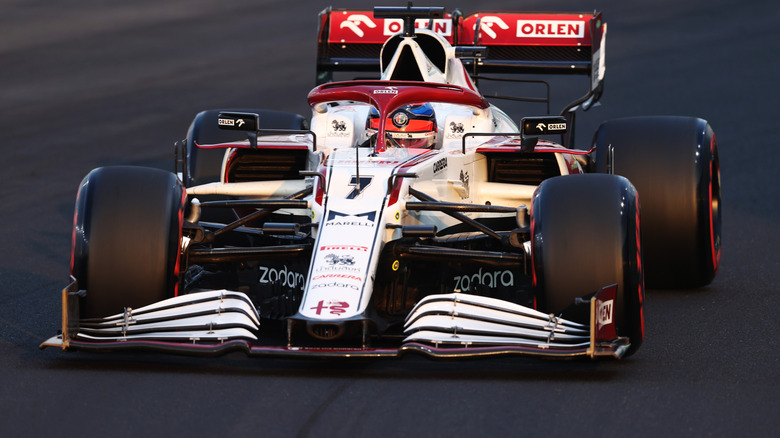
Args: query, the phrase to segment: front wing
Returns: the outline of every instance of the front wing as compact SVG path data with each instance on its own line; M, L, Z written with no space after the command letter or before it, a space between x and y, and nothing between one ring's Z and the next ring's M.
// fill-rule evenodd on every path
M275 344L262 338L258 313L247 296L242 293L224 290L198 292L177 297L137 309L126 309L123 313L100 319L78 319L78 299L85 294L74 279L62 292L63 314L62 333L42 343L41 348L58 347L64 350L103 351L142 350L201 356L217 356L235 351L244 351L248 356L287 358L397 358L407 353L417 353L432 358L470 358L505 355L520 355L567 358L582 357L622 357L630 345L628 338L616 337L612 311L618 285L605 287L584 303L590 306L590 323L583 325L502 300L461 293L431 295L420 301L406 318L404 337L397 347L376 348L368 346L325 348Z

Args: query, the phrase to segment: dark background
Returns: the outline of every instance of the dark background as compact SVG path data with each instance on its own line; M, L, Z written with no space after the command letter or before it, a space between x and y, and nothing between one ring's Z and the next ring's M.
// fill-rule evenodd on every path
M280 1L140 0L131 2L3 0L0 4L0 218L0 431L6 436L145 435L217 436L222 434L270 436L375 435L472 436L574 434L585 436L769 436L777 433L780 383L778 215L777 137L780 4L774 1L701 0L697 1L480 1L479 10L601 10L608 24L606 89L602 105L581 116L577 143L584 148L601 120L628 115L672 114L705 117L714 127L720 146L723 195L723 256L720 272L711 286L697 290L649 291L646 299L647 339L637 354L625 361L574 362L511 358L443 363L416 357L387 361L341 362L250 359L238 354L212 359L145 354L102 355L37 349L39 343L56 333L60 323L59 291L67 281L73 204L80 179L92 168L113 163L173 168L173 142L184 137L191 118L202 109L228 106L269 108L309 114L304 98L314 82L317 13L329 4L321 1ZM476 11L468 2L428 4ZM370 6L360 1L342 1L336 7Z

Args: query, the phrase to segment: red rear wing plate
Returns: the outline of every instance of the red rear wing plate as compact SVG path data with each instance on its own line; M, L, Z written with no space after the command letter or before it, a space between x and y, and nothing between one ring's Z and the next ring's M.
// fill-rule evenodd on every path
M428 28L442 36L454 46L487 46L487 56L474 66L481 73L510 72L526 73L531 72L575 73L592 75L594 67L598 67L601 43L607 29L600 12L586 13L573 13L482 11L465 16L457 10L439 19L419 19L415 21L416 28ZM374 18L372 10L358 9L328 9L321 12L318 47L318 83L329 81L333 71L370 71L379 72L379 59L382 45L391 36L402 31L402 20Z

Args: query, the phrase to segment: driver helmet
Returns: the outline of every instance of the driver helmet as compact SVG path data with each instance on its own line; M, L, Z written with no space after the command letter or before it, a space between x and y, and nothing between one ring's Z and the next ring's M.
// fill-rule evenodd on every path
M430 103L408 104L392 112L385 121L386 147L392 147L430 149L435 146L437 135L437 125L434 110ZM368 117L366 129L371 133L378 132L380 125L379 114L377 110L372 107Z

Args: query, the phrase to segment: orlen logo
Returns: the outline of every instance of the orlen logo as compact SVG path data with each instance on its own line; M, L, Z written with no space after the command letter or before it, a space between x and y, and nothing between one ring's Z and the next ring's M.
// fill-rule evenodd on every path
M246 122L242 119L237 119L219 118L218 121L218 125L221 126L235 126L242 127L245 123Z
M443 36L452 36L452 20L448 19L434 19L431 28L432 31ZM384 22L383 31L385 36L389 36L394 35L404 30L404 24L402 19L385 19ZM428 29L429 21L428 19L419 19L415 21L415 29Z
M518 20L517 25L517 37L552 38L584 38L585 22L579 21L549 20Z
M354 14L348 17L345 21L341 22L340 28L347 28L353 31L357 36L361 38L365 36L365 32L361 29L361 25L365 25L369 28L376 28L377 26L370 18L365 15L359 14Z
M494 25L503 30L509 29L509 25L506 24L500 17L490 16L484 16L480 21L480 31L486 35L493 39L497 38L497 34L493 27Z
M377 89L373 90L373 94L398 94L398 90L397 88L392 86L388 86L383 89Z
M597 308L598 329L601 329L604 325L611 324L613 320L613 308L614 300L608 300L608 301L600 303L598 310Z

